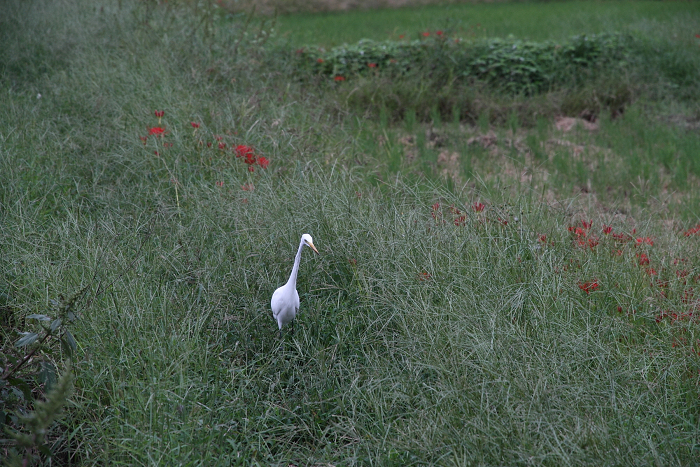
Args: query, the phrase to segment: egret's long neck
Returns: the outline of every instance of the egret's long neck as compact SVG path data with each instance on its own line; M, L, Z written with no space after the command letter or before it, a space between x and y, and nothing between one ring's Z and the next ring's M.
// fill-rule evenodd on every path
M302 238L295 259L292 271L287 284L291 284L294 288L296 284L297 275L300 264L301 254L302 256L302 250L304 246L304 242Z

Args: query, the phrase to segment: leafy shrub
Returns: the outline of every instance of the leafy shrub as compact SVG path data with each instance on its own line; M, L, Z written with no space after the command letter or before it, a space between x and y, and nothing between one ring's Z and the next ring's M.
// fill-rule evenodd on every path
M439 82L480 80L512 93L533 94L548 90L555 86L576 84L593 76L592 70L606 66L626 63L628 46L632 38L619 34L575 36L565 43L548 42L533 42L512 38L494 38L469 42L445 37L441 35L418 41L404 42L378 42L364 40L352 45L337 47L327 51L316 48L306 48L296 51L300 59L298 66L303 71L332 77L338 81L358 76L375 74L393 76L420 75Z

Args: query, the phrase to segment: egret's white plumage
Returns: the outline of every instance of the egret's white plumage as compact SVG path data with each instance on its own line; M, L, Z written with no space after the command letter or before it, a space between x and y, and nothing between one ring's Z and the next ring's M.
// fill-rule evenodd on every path
M304 245L308 246L318 254L318 251L313 244L312 237L308 234L303 234L300 243L295 259L291 274L287 283L275 290L271 299L271 307L274 319L278 322L281 337L281 330L283 326L291 322L295 317L298 311L300 302L298 293L296 289L296 281L302 252Z

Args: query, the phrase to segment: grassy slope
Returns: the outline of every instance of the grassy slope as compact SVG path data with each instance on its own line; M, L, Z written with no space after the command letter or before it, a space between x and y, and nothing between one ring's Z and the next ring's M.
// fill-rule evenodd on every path
M195 39L182 43L190 25L162 10L100 9L38 2L31 12L15 3L6 8L16 27L4 29L14 41L0 63L26 64L4 70L0 138L2 258L0 284L9 296L8 306L18 317L34 312L52 313L48 300L93 283L73 330L79 344L74 394L62 427L54 431L55 450L85 465L221 465L331 463L338 465L476 464L509 465L689 464L698 453L698 324L693 318L655 320L665 309L684 314L696 304L686 293L700 271L697 237L684 237L662 221L688 211L676 206L669 215L623 216L596 212L591 234L600 238L599 246L579 248L567 228L584 216L565 201L549 208L508 177L459 190L425 182L413 185L381 168L386 160L366 152L378 141L375 127L327 115L299 90L254 65L266 58L252 40L240 42L245 55L235 56L236 31L219 31L212 47ZM303 308L295 334L276 342L268 301L272 290L286 279L299 234L311 232L322 255L304 254L298 287ZM251 144L273 161L268 169L252 173L229 151L216 150L215 134L228 145ZM654 245L616 242L600 230L604 221L616 231L654 239ZM153 110L165 109L166 138L138 140L156 122ZM46 40L23 33L22 20L51 28ZM645 251L659 275L651 277L639 257ZM587 295L578 285L595 279L601 286ZM469 208L475 200L488 203L481 214ZM362 158L370 167L349 167L350 161ZM385 181L366 182L376 169ZM3 327L7 346L17 335ZM202 122L196 135L188 122Z

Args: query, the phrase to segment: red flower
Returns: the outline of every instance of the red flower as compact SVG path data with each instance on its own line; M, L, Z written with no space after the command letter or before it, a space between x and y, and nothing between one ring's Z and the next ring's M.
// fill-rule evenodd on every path
M248 168L249 173L250 172L254 172L255 170L254 166L250 165Z
M418 274L419 281L425 281L430 280L432 276L427 272L424 271Z
M317 61L318 63L322 63L325 61L321 58L318 58Z
M200 124L196 122L190 122L191 126L196 129L200 127Z
M696 34L695 37L699 39L700 39L700 34Z
M611 233L612 231L612 227L607 225L603 225L603 233L606 234L606 235Z
M226 143L222 142L219 142L218 147L220 150L224 150L226 147Z
M399 39L403 39L405 36L406 35L403 34L399 35Z
M346 79L346 78L340 75L334 77L334 81L338 82L345 81Z
M581 222L584 229L590 229L592 225L592 220L587 222L585 221L583 221Z
M595 291L599 286L597 280L592 280L594 281L583 282L583 283L579 282L578 287L582 290L588 294L592 291Z
M223 187L224 183L223 181L216 181L216 186L219 187Z
M253 153L249 153L245 155L244 162L249 165L255 164L256 160L256 155Z
M437 32L436 30L436 35L441 36L443 35L443 31L442 30L438 30Z
M241 189L244 191L252 191L254 190L254 186L252 183L248 183L241 186Z
M145 146L147 143L147 137L145 136L141 136L139 137L140 139L143 143Z
M156 110L155 112L155 116L159 118L162 118L164 115L164 111L161 110L161 111Z
M440 207L440 204L441 203L437 202L433 205L432 204L432 209L433 211L437 211Z
M424 32L421 34L425 37L426 37L430 36L430 32L428 31Z
M258 157L257 162L260 167L264 169L266 169L269 165L269 161L267 158L260 156L262 157Z
M211 142L207 142L207 147L210 148L211 148L212 144Z
M457 218L454 219L454 224L457 226L461 226L465 224L466 222L466 216L462 215Z
M169 148L173 146L173 143L164 142L163 145L164 147Z
M243 145L239 145L235 147L236 158L237 157L242 157L247 156L254 153L254 149L251 147Z
M368 63L368 67L373 68L377 68L377 64L375 63Z
M639 259L639 265L641 266L650 264L650 262L649 257L644 253L640 253L642 254L637 255Z
M221 136L217 135L213 136L215 137L216 141L220 141L224 138Z
M165 134L165 129L161 127L153 127L148 130L149 134L150 135L161 136Z
M653 240L649 237L642 237L636 239L636 244L639 245L647 244L651 246L653 246Z
M688 237L697 233L700 232L700 224L699 224L694 227L684 232L684 236Z
M481 212L485 209L485 205L483 203L479 202L474 202L471 207L475 212Z
M159 152L158 151L154 151L154 155L159 156L160 156Z
M538 240L541 242L546 243L546 235L544 234L540 234Z
M598 238L594 236L591 236L588 240L588 244L591 249L592 249L598 245L599 243Z

